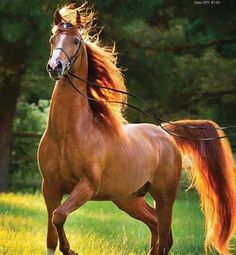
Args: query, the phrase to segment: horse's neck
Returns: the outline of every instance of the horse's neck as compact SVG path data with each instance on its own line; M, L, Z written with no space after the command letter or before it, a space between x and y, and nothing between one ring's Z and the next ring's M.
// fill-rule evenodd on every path
M53 92L47 129L56 140L60 140L64 138L68 133L72 138L76 139L86 134L91 126L92 124L92 113L88 103L88 100L81 96L71 85L66 77L57 82ZM87 57L84 51L81 57L81 61L79 61L79 66L75 66L78 71L80 77L87 80ZM77 78L70 77L70 79L77 88L84 94L86 94L86 84L76 79Z

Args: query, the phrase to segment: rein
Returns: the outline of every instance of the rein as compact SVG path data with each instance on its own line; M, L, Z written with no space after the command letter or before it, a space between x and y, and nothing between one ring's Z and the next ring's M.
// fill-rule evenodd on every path
M170 135L190 140L209 141L226 138L236 135L236 134L222 136L212 137L199 138L180 135L174 132L168 130L163 126L162 122L169 123L167 124L182 126L186 128L197 129L207 129L203 127L197 127L193 126L183 125L176 124L172 122L165 121L157 116L157 115L149 104L141 98L128 92L106 87L90 81L85 80L74 74L70 72L68 72L69 75L91 86L94 86L120 93L130 96L138 100L144 104L151 112L153 114L150 114L143 110L137 107L125 102L109 100L100 100L92 98L84 94L75 86L67 74L66 77L68 80L70 85L83 97L89 100L99 102L116 103L125 105L137 111L142 113L151 118L155 119L158 125L166 132ZM220 127L218 128L214 128L214 130L219 129L224 129L229 128L227 127ZM228 127L230 128L234 128L233 126Z
M160 128L170 135L181 138L190 140L205 141L209 141L227 138L230 137L235 136L236 134L224 135L225 136L209 137L200 138L181 135L174 132L168 130L163 126L163 122L172 125L178 126L182 126L189 129L199 129L204 130L208 128L202 127L198 127L190 125L184 125L175 123L161 119L157 115L149 104L139 96L132 94L128 92L112 88L109 88L103 85L100 85L94 82L83 79L77 75L70 72L71 67L78 57L78 53L82 44L82 39L81 38L79 46L74 55L70 57L63 48L59 47L54 50L59 50L63 52L66 56L69 61L66 66L66 73L65 77L68 79L69 83L73 88L77 92L83 97L91 101L101 102L114 103L125 105L155 120ZM126 95L136 99L140 102L147 107L151 114L135 106L125 102L108 100L101 100L95 99L84 94L75 86L69 77L69 75L85 83L90 86L108 90ZM236 126L223 126L225 127L212 128L210 129L217 130L222 130L235 129Z

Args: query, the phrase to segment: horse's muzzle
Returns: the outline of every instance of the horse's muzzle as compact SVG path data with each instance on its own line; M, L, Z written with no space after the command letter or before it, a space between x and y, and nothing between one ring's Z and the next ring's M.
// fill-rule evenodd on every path
M60 60L58 60L55 65L51 64L50 61L48 63L46 67L46 69L52 79L56 80L60 80L63 77L65 68L63 64Z

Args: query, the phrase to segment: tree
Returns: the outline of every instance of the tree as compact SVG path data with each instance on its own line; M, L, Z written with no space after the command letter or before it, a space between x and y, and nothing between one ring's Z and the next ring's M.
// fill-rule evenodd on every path
M40 59L40 54L42 50L47 48L45 44L51 17L49 15L48 10L51 6L50 1L43 1L39 0L28 2L28 3L22 0L15 0L11 1L0 1L1 30L0 35L1 46L0 51L0 61L1 65L0 72L1 79L0 88L0 100L1 104L0 111L0 191L3 191L7 189L7 177L9 161L9 155L12 136L12 123L20 90L20 86L24 78L24 75L32 60Z

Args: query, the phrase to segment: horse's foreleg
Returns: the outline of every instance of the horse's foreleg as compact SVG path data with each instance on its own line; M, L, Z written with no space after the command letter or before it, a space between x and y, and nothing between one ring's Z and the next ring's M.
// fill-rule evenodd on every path
M63 226L65 222L67 217L69 214L77 209L90 199L91 199L94 193L94 187L91 183L87 178L83 178L75 187L74 189L68 198L54 211L53 218L53 223L56 227L57 228L60 245L60 251L65 255L75 255L76 253L70 249L70 245L67 239L63 229Z
M132 217L141 221L146 224L149 228L151 232L152 237L151 240L151 251L150 255L156 255L157 253L157 244L158 240L157 225L157 218L155 209L148 205L144 198L143 197L139 197L135 195L133 195L118 201L114 201L114 202L118 207L120 209L124 211Z
M47 250L46 254L49 255L53 255L56 249L58 240L58 236L57 231L55 227L52 222L53 213L56 208L60 205L62 199L62 195L58 194L55 190L43 181L42 186L42 190L44 198L48 213L48 220L47 239Z

